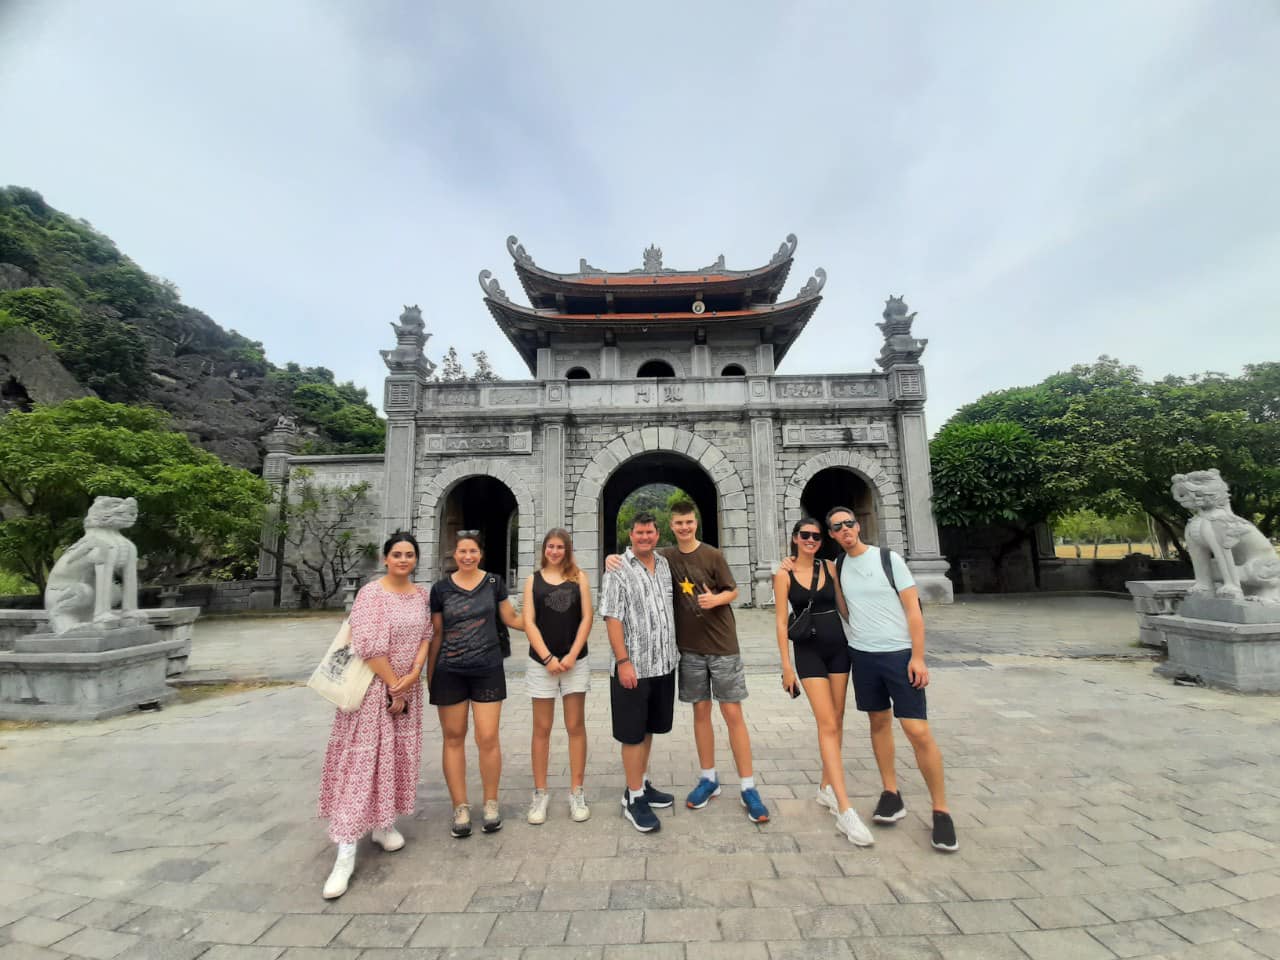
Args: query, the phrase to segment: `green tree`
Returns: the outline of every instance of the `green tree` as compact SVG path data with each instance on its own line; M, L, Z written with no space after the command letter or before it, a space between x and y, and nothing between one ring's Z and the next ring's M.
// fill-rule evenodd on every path
M344 582L362 562L376 557L376 544L359 539L353 528L370 509L368 495L372 485L366 482L344 485L329 485L318 482L313 471L302 467L293 471L286 489L282 490L283 500L273 505L274 536L270 537L267 549L275 554L282 568L287 571L303 607L324 607L343 588Z
M502 379L492 367L486 352L482 350L471 354L476 367L470 377L473 382L494 382Z
M1271 362L1247 366L1241 378L1212 373L1147 382L1139 369L1103 355L1093 364L1077 365L1034 386L1009 389L987 395L961 409L939 436L953 424L1015 423L1036 439L1047 481L1042 520L1086 506L1104 516L1115 517L1140 508L1181 552L1180 534L1186 515L1170 496L1170 477L1175 473L1218 466L1231 485L1235 511L1254 519L1267 535L1280 534L1280 364ZM935 465L935 493L942 485L944 498L955 494Z
M166 413L87 398L52 406L38 406L29 413L12 412L0 420L0 486L7 498L0 513L0 567L19 574L42 590L57 553L80 536L84 516L96 495L133 496L139 503L139 521L129 535L138 546L144 579L174 579L195 574L224 575L253 562L268 494L265 482L246 471L226 465L169 428Z

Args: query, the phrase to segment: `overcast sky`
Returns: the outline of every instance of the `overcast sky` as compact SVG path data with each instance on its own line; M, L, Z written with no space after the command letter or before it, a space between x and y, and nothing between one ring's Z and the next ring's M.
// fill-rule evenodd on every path
M508 292L520 292L503 241L514 232L542 267L571 272L581 256L606 270L640 267L642 248L656 241L670 267L697 269L723 252L731 269L761 266L791 231L800 239L786 298L820 265L830 274L824 301L780 373L871 370L881 340L875 324L888 294L904 294L926 339L930 427L985 391L1027 383L1108 352L1155 375L1238 369L1247 362L1280 359L1280 6L1273 0L929 3L608 3L228 2L0 0L0 181L36 188L56 207L94 223L147 271L176 282L187 302L265 345L272 361L326 366L381 398L381 349L403 304L421 303L433 336L428 353L487 351L504 378L529 375L482 306L477 271L492 268Z

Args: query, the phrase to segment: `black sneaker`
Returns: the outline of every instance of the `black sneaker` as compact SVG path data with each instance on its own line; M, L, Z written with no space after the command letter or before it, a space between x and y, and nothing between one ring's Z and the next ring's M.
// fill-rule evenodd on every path
M958 843L953 821L949 813L942 812L934 810L933 815L932 846L936 849L943 852L954 852L958 850Z
M658 808L668 808L673 806L675 798L673 794L663 792L654 787L647 779L644 783L644 798L649 807Z
M624 792L621 803L623 815L628 819L637 830L643 833L655 832L661 829L661 821L652 810L650 804L644 796L634 799L630 799L630 790Z
M906 817L906 808L899 792L883 791L872 817L874 822L882 824L892 824Z

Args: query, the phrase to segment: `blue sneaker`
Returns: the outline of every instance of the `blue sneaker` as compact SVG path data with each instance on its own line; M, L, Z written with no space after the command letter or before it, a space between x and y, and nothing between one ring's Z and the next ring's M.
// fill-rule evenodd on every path
M675 797L671 794L656 789L648 780L644 781L644 799L650 807L659 808L668 808L673 806Z
M711 799L720 795L721 788L717 780L700 778L697 784L686 798L686 804L689 809L701 809L706 806Z
M755 787L741 791L741 802L750 820L755 823L763 823L769 821L769 812Z
M661 821L652 811L648 802L643 796L632 800L628 791L625 790L621 801L622 813L638 831L644 833L657 831L661 829Z

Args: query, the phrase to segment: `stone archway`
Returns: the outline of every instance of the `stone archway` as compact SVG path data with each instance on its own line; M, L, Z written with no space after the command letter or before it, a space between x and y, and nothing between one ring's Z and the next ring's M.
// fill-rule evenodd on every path
M417 520L422 558L429 562L420 579L436 580L442 575L438 558L441 547L440 508L447 495L463 481L477 477L491 477L503 483L515 498L518 518L517 557L515 565L518 571L517 583L508 585L509 589L520 589L525 575L532 569L536 525L535 501L521 476L501 461L493 459L469 458L458 462L439 472L428 482L418 503Z
M868 485L873 492L881 545L904 554L906 542L900 492L898 486L877 460L853 450L833 450L813 456L799 466L787 482L784 493L782 543L788 546L790 529L802 516L802 498L809 483L820 472L833 468L848 470Z
M571 515L575 554L581 568L590 572L593 585L598 585L599 568L603 558L600 553L602 496L610 477L626 462L650 453L665 452L689 459L703 469L714 484L719 504L719 545L744 596L748 595L751 582L751 560L749 548L749 519L745 487L732 461L715 445L689 431L671 427L648 427L617 437L600 450L584 470L575 490Z

